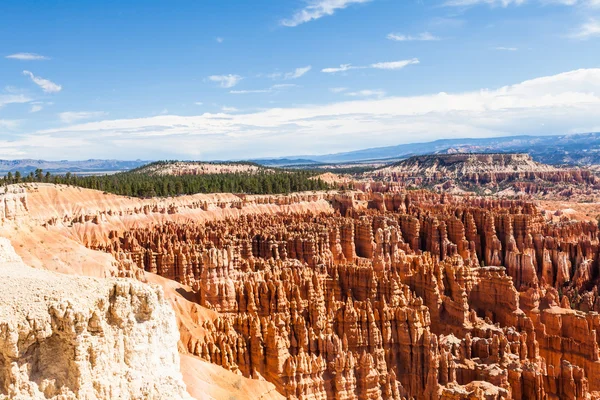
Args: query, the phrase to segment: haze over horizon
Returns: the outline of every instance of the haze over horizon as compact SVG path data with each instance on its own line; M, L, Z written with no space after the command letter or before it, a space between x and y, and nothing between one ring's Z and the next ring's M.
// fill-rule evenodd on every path
M0 35L12 38L2 48L0 62L0 159L32 158L53 160L112 159L244 159L332 153L448 138L560 134L600 131L600 70L597 57L600 46L600 3L596 0L467 0L404 2L385 0L331 0L215 3L147 1L142 9L138 2L122 1L105 8L106 3L8 0L1 5Z

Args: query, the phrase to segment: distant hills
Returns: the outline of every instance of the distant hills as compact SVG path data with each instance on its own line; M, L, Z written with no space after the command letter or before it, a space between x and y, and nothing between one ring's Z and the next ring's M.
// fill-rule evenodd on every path
M389 162L393 163L416 155L470 153L528 153L535 161L547 164L585 166L600 165L600 132L591 133L545 136L515 136L488 138L443 139L430 142L405 144L393 146L371 148L355 151L322 155L302 155L277 158L266 158L241 160L252 162L268 167L287 167L304 168L325 167L332 164L361 164ZM52 173L100 174L131 170L147 164L151 161L140 160L130 161L92 159L81 161L51 161L28 159L20 160L0 160L0 176L10 172L28 173L39 168Z
M40 169L56 174L69 172L79 174L111 173L133 169L148 163L149 161L138 160L132 161L108 160L91 159L80 161L69 161L65 160L59 161L52 161L29 159L23 159L19 160L0 160L0 176L9 172L13 173L18 171L24 174Z
M372 148L356 151L314 156L307 155L288 157L287 160L293 160L302 159L306 165L311 161L315 163L348 163L387 160L391 162L407 158L414 155L435 154L474 153L529 153L535 161L550 164L586 165L600 164L600 133L591 133L550 136L516 136L489 138L442 139L431 142L406 144L394 146ZM279 159L281 165L294 165L285 163L284 159ZM265 160L254 160L262 164Z

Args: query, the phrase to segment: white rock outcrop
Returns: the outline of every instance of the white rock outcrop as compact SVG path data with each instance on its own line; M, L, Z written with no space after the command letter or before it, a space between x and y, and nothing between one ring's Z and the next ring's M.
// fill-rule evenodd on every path
M173 311L165 300L161 288L126 279L99 279L64 275L32 268L24 264L7 239L0 237L0 399L189 399L179 368L179 356L177 350L179 335Z

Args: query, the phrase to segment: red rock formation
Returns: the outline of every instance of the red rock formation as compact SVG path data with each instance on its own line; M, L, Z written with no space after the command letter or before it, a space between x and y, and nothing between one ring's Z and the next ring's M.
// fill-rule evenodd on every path
M108 244L97 246L150 271L193 287L196 302L217 312L217 317L202 322L203 335L182 337L186 351L248 377L266 379L288 398L343 399L415 398L424 399L499 399L592 398L600 389L598 270L598 226L588 223L547 223L534 205L528 202L449 196L420 191L394 193L332 195L328 197L338 214L293 213L270 215L244 215L201 223L166 221L145 228L111 232Z

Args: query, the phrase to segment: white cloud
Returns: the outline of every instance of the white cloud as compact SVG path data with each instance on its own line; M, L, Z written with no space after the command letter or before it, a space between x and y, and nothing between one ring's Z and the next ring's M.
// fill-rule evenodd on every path
M264 93L268 93L272 91L269 89L259 89L257 90L231 90L230 93L233 94L245 94Z
M312 67L310 65L305 67L296 68L293 72L287 73L284 75L284 79L296 79L301 77L310 71Z
M371 63L371 68L391 70L401 69L409 65L418 64L419 64L419 60L416 58L412 58L414 59L391 62L383 62L372 64Z
M590 19L589 21L583 24L570 35L571 38L585 40L594 37L600 36L600 21L594 19Z
M599 7L600 5L600 0L539 0L544 4L554 4L568 6L580 6L592 8Z
M347 96L360 97L381 97L385 96L386 92L382 90L378 89L376 90L362 90L354 92L350 92L346 93Z
M343 92L347 90L347 88L343 87L335 87L328 89L333 93L339 93Z
M198 106L201 106L205 103L201 102L194 102L194 104Z
M233 94L250 94L267 93L271 93L280 91L280 90L299 86L295 84L276 84L266 89L244 90L231 90L230 93Z
M215 40L219 43L223 43L224 41L225 40L221 37L217 37Z
M518 51L518 48L514 47L508 47L498 46L500 47L496 47L493 49L500 51Z
M413 59L397 61L389 62L382 62L370 64L369 66L353 66L350 64L343 64L339 67L325 68L320 71L327 73L332 73L343 72L351 70L362 69L366 69L370 68L377 69L393 70L400 69L412 64L419 64L419 60L417 58L413 58Z
M43 103L41 102L33 102L29 104L31 104L30 113L35 113L41 111L43 108Z
M353 66L350 64L342 64L338 67L325 68L321 71L327 73L331 73L344 72L353 69L362 69L367 67L357 67Z
M237 108L228 106L224 106L220 109L224 112L235 112L240 111Z
M230 88L235 86L244 78L238 75L229 74L227 75L213 75L208 77L209 80L214 82L218 82L222 88Z
M171 115L81 123L63 127L39 131L30 135L47 138L33 147L28 136L26 144L12 145L13 150L27 152L27 156L51 158L68 158L69 153L78 158L107 157L136 158L193 158L218 159L326 153L371 147L455 137L486 137L519 134L549 134L548 127L552 127L552 133L590 132L600 124L600 69L582 69L555 75L538 78L494 89L482 89L469 92L428 94L416 96L346 97L347 101L245 112L223 107L222 112L188 116ZM44 147L47 142L56 142L65 146L53 149ZM67 147L79 145L76 139L96 142L80 147Z
M289 84L276 84L271 87L273 89L282 89L295 87L299 87L299 85L295 84L287 83Z
M336 10L345 8L352 4L366 3L372 0L312 0L306 7L294 14L291 18L280 21L281 26L294 27L307 22L318 19L325 16L329 16L334 14Z
M308 65L310 66L296 68L295 70L287 73L277 72L272 73L265 75L260 74L257 76L265 76L271 79L284 79L288 80L300 78L311 70L312 66Z
M4 128L7 129L14 129L18 127L20 123L20 121L18 120L8 120L0 119L0 129Z
M23 72L24 75L29 76L32 81L41 88L44 92L49 93L56 93L62 91L62 86L51 81L34 75L32 72L25 70Z
M415 36L392 33L387 35L387 39L397 41L437 41L441 39L435 36L428 32L424 32Z
M99 118L108 115L104 112L93 111L95 112L83 111L85 112L63 112L58 114L61 121L70 124L80 121L84 120L89 119Z
M445 6L452 6L465 7L483 4L488 5L491 7L503 7L505 8L512 5L519 6L527 2L524 0L449 0L444 3ZM600 5L600 0L539 0L537 1L543 5L551 5L574 6L580 6L592 8L599 7Z
M33 53L17 53L6 56L5 58L10 59L14 59L24 61L46 60L49 60L50 58L45 56Z
M516 5L518 6L524 4L526 0L449 0L444 3L444 5L449 6L472 6L482 4L486 4L493 7L507 7L511 5Z
M28 97L22 94L10 93L10 91L9 90L9 94L0 94L0 108L6 105L11 104L18 104L27 103L31 101L32 100Z

